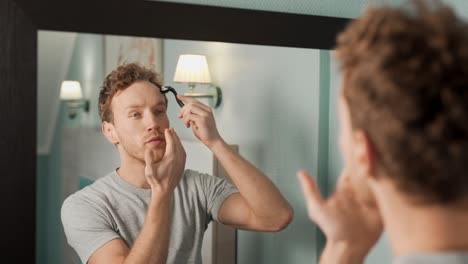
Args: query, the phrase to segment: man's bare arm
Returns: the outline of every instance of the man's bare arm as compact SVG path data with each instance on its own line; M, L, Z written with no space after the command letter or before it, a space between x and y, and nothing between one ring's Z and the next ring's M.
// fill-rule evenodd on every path
M219 141L216 145L212 146L212 151L220 162L234 184L238 189L240 193L228 197L221 207L218 216L219 220L223 223L237 228L260 231L279 231L286 227L291 221L293 216L293 212L292 208L270 179L258 169L235 152L223 141Z
M224 168L234 184L240 192L229 197L224 202L218 213L218 219L224 223L238 228L261 231L278 231L287 226L292 219L293 215L292 208L269 178L254 166L232 150L219 135L211 108L192 98L180 96L178 98L186 103L179 115L187 127L191 127L194 134L203 143L213 152Z

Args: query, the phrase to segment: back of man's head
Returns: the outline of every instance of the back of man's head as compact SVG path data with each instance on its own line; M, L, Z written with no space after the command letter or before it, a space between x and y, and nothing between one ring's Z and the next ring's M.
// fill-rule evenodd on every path
M378 158L378 170L383 177L389 177L403 193L413 195L419 202L447 204L468 197L468 176L465 168L468 164L468 25L458 18L451 9L446 6L432 2L413 1L406 10L390 7L381 7L371 8L361 17L352 23L348 27L338 38L337 55L341 62L344 75L344 87L343 94L349 107L353 129L361 129L367 132Z

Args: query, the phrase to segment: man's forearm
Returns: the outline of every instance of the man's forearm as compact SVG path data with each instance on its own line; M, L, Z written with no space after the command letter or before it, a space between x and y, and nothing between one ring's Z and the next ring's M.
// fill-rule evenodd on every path
M165 264L167 259L168 253L171 226L172 204L173 196L171 193L170 195L163 197L152 198L148 207L147 213L144 224L139 234L124 263L130 263L134 264L139 263L150 264Z
M274 230L281 229L289 223L292 217L292 208L270 179L254 166L232 150L225 142L221 140L211 148L216 157L220 162L246 202L256 217L270 229Z

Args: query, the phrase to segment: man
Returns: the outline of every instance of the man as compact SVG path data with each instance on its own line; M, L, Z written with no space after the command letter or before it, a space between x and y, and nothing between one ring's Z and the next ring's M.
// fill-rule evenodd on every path
M128 64L119 67L107 76L100 92L99 102L102 130L108 141L116 146L120 154L121 166L113 172L67 198L62 207L62 221L68 242L77 252L83 263L201 263L201 245L204 231L212 219L240 229L262 231L278 231L286 227L292 218L292 208L269 179L251 164L230 149L218 133L212 111L209 107L192 98L178 96L185 104L178 116L192 130L196 137L212 151L224 168L235 186L220 178L185 169L185 151L174 129L170 128L167 113L167 99L161 91L161 84L155 72L135 64Z
M368 9L363 16L351 23L338 39L337 55L342 65L343 85L340 101L340 118L341 122L340 143L346 165L335 192L327 199L322 198L314 181L304 171L298 174L308 206L309 216L322 230L328 239L321 257L321 263L362 263L366 255L378 239L384 227L389 236L394 257L394 263L402 264L411 263L449 264L468 263L468 177L465 170L468 160L468 27L449 7L431 2L415 1L404 10L393 7L378 7Z

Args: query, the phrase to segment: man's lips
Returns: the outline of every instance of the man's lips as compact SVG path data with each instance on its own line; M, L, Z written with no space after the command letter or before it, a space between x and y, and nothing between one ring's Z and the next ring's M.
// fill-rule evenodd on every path
M165 141L165 139L163 137L159 136L154 136L156 137L152 137L145 142L147 143L154 144L158 145L164 143Z

